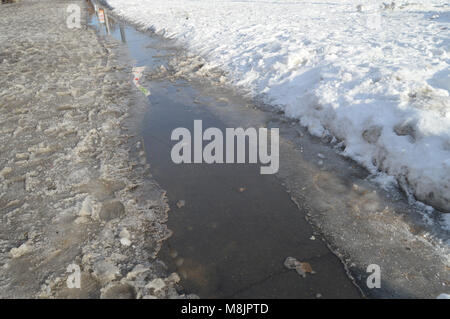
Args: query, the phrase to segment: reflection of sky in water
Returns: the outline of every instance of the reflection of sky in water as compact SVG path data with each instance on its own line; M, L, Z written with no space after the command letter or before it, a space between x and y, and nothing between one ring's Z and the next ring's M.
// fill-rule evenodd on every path
M97 17L97 13L95 12L95 8L93 4L89 0L87 9L88 15L88 24L92 25L99 31L103 34L110 34L117 38L117 34L123 42L127 42L125 40L124 33L119 31L122 27L123 29L123 25L117 22L113 17L109 16L107 11L99 6L98 5L98 9L103 9L105 17L105 23L100 23Z
M145 65L151 67L167 64L156 57L161 54L160 46L161 40L156 37L150 37L146 34L137 31L133 28L121 23L108 14L108 11L104 9L105 19L108 23L109 29L109 35L120 41L125 42L128 48L131 58L136 61L136 66L141 66ZM103 35L108 34L108 32L106 24L100 23L95 12L95 8L90 1L88 4L88 24L97 29L98 32Z
M166 241L159 255L167 264L171 271L177 271L182 279L182 287L206 297L246 296L274 297L311 296L312 292L327 290L333 296L345 295L357 297L358 293L346 277L339 260L331 258L325 245L320 241L311 241L312 230L286 192L273 177L259 175L259 165L222 166L182 166L174 164L170 158L171 151L170 136L175 127L190 127L195 119L201 119L206 127L216 127L225 130L226 124L209 110L214 107L226 108L231 98L238 112L231 116L242 117L240 106L247 104L246 98L236 97L227 90L221 93L217 89L205 94L197 90L205 85L205 90L211 89L208 83L189 83L179 78L174 84L168 79L148 76L144 85L153 93L149 96L151 111L143 120L143 137L147 154L153 154L146 158L152 166L152 174L170 195L171 207L178 207L173 203L182 198L188 204L169 218L169 227L174 232L172 237ZM158 68L168 63L169 57L180 53L172 41L151 34L141 33L123 23L122 29L126 36L126 44L130 56L137 61L136 66L146 66L146 71L158 73ZM323 262L328 268L327 272L332 273L339 271L339 276L333 277L335 290L327 288L330 282L325 276L308 277L307 282L299 280L298 274L285 268L283 262L287 256L294 256L300 260L317 259L313 266ZM110 35L121 42L120 21L108 16ZM90 21L102 34L106 35L106 28L99 23L95 13L91 11ZM255 283L262 283L255 290L251 290ZM241 187L245 187L245 192L237 191ZM256 121L252 112L251 122Z

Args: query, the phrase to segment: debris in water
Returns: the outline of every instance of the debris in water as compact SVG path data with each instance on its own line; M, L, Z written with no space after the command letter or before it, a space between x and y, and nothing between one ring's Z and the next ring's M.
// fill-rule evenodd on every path
M306 273L315 274L310 264L306 262L301 262L296 259L292 257L287 257L284 263L284 266L289 269L295 269L299 275L300 275L304 278L306 277Z
M177 205L178 208L181 208L185 206L185 201L183 200L179 200L176 205Z
M133 81L135 85L145 96L149 96L150 94L150 92L145 88L139 84L142 74L145 69L145 66L140 66L142 67L134 67L132 70L134 77Z

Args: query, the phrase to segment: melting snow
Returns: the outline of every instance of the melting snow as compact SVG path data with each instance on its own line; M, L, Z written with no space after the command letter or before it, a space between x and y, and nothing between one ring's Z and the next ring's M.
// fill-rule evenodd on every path
M227 72L228 80L256 96L264 97L267 101L284 109L288 116L299 118L312 134L320 136L330 134L344 142L345 147L343 154L356 160L374 173L381 171L395 177L402 187L414 193L416 198L443 210L450 211L450 165L449 32L450 10L446 0L416 0L385 4L381 1L355 0L337 1L261 0L246 1L176 0L107 0L117 14L140 25L151 28L164 36L176 38L192 52L205 58L208 63L203 68L220 68Z

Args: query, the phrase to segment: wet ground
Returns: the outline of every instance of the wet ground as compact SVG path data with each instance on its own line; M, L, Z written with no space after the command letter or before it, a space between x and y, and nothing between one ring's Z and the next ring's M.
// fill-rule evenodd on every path
M2 5L0 11L0 142L0 298L181 298L174 288L178 276L168 277L162 264L156 257L160 241L169 235L165 225L168 207L162 189L149 177L142 146L137 139L133 121L146 107L146 100L132 84L132 66L125 53L113 39L99 37L94 30L86 27L85 1L24 0L17 3ZM66 22L68 5L77 5L83 10L79 28L68 28ZM76 268L80 277L80 287L67 286L68 277Z
M140 83L150 91L148 112L142 122L142 132L147 156L152 174L168 195L170 207L168 226L174 233L165 243L159 255L171 270L180 273L182 290L204 297L270 297L274 298L361 297L360 290L353 285L353 278L365 295L371 297L434 297L449 289L447 231L439 226L439 213L427 211L423 206L409 202L402 192L394 187L380 188L371 179L368 172L353 162L338 155L341 144L326 136L322 139L312 137L294 120L286 118L274 108L247 97L244 93L224 84L222 71L207 69L201 58L188 54L172 40L164 39L146 30L138 30L118 20L108 27L115 38L124 42L137 66L147 67ZM169 140L172 129L179 127L192 128L195 119L203 119L203 127L257 127L280 127L280 172L275 176L259 175L259 165L213 164L172 164L170 151L175 142ZM302 278L294 271L284 268L283 263L288 256L310 264L315 273ZM382 272L382 288L368 289L366 267L371 264L380 265Z
M221 71L207 69L201 58L189 55L173 41L161 38L149 32L139 32L107 15L107 26L99 24L92 6L82 11L100 36L88 29L70 32L64 28L66 2L61 1L51 7L49 2L25 2L6 6L0 20L9 31L0 37L7 44L0 60L0 66L8 77L3 79L1 128L3 133L0 179L1 184L0 293L2 297L75 297L174 298L184 292L197 294L201 297L280 297L293 298L362 297L351 276L368 297L420 297L433 298L449 289L448 231L439 228L439 216L407 201L404 195L395 188L385 190L372 183L365 169L338 155L340 143L327 138L313 138L296 122L225 84ZM259 174L259 165L174 165L169 156L172 145L170 134L174 127L192 127L194 119L202 119L205 127L280 127L280 172L275 176ZM131 86L130 69L126 54L146 69L139 83L152 93L147 98ZM81 291L65 289L66 268L69 263L80 264L83 278ZM369 263L381 266L381 289L370 289L365 285ZM167 235L165 199L159 185L167 191L170 207L168 226L173 232L159 253L168 269L155 258L161 242ZM282 265L288 256L308 264L305 278ZM140 122L141 128L127 127L124 118ZM168 273L175 270L183 279L175 291L178 275ZM25 21L22 29L15 27L16 21ZM148 107L141 117L141 106ZM41 15L30 14L41 9Z
M193 128L193 120L202 119L204 127L216 127L224 131L227 125L206 110L210 104L194 103L193 99L199 92L191 92L191 98L173 98L182 82L165 88L156 85L150 87L152 94L150 98L151 107L146 118L144 131L145 145L153 175L164 189L168 191L169 202L172 208L168 224L173 233L160 255L183 279L182 284L187 290L203 297L270 298L314 298L317 294L330 298L355 298L360 296L356 288L347 277L343 266L315 233L316 240L310 240L314 234L311 226L304 218L306 212L300 211L276 177L260 174L259 165L237 164L205 164L177 165L172 162L170 156L171 147L170 134L177 127ZM311 264L316 274L302 278L294 271L285 268L282 263L290 256ZM185 205L179 208L176 203L184 199Z
M174 233L165 243L159 255L166 263L171 271L177 271L182 279L181 284L186 291L207 298L314 298L322 296L326 298L361 298L359 290L347 276L343 264L327 247L305 218L305 213L300 211L276 177L260 174L259 164L207 164L177 165L172 162L170 155L173 143L170 138L172 130L178 127L193 129L194 120L202 119L204 128L216 127L224 131L227 126L219 117L208 110L212 106L225 108L231 112L229 105L230 92L223 91L221 95L205 94L199 91L201 85L178 79L175 83L165 80L150 80L145 84L151 93L149 100L150 106L143 123L143 133L146 151L152 174L167 192L171 209L168 226ZM119 40L126 40L132 58L136 60L138 66L145 66L151 70L167 64L165 56L176 54L176 49L160 50L168 45L161 39L143 34L128 26L115 25L112 35ZM287 269L283 264L286 258L292 256L303 262L308 262L315 273L302 278L295 271ZM241 106L247 103L245 99L234 96L233 102ZM178 207L178 201L184 201L185 205Z

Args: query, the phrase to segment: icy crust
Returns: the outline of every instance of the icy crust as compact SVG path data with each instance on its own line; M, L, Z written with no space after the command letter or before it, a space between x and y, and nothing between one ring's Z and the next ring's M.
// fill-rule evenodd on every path
M322 136L329 134L340 140L345 148L343 154L356 160L374 173L381 171L395 177L405 191L413 193L416 198L446 212L450 212L450 166L449 29L450 8L445 0L396 1L387 5L380 1L350 0L337 2L328 0L315 2L272 0L268 1L152 0L107 0L117 14L143 27L150 28L159 34L176 39L196 54L204 57L208 63L199 67L207 71L218 67L227 71L227 80L246 89L254 96L263 96L269 102L280 107L289 117L299 118L312 134Z
M89 29L70 30L65 27L64 19L67 2L42 1L36 2L24 1L18 4L2 6L0 15L0 145L0 297L5 298L186 298L176 292L176 287L179 277L175 274L168 275L164 266L156 257L161 241L169 235L165 223L168 207L164 192L152 181L142 144L128 130L131 118L143 110L144 104L143 97L132 84L131 65L123 59L115 44L98 38L94 31ZM80 267L81 288L71 288L67 285L69 264ZM74 1L83 8L84 1Z

